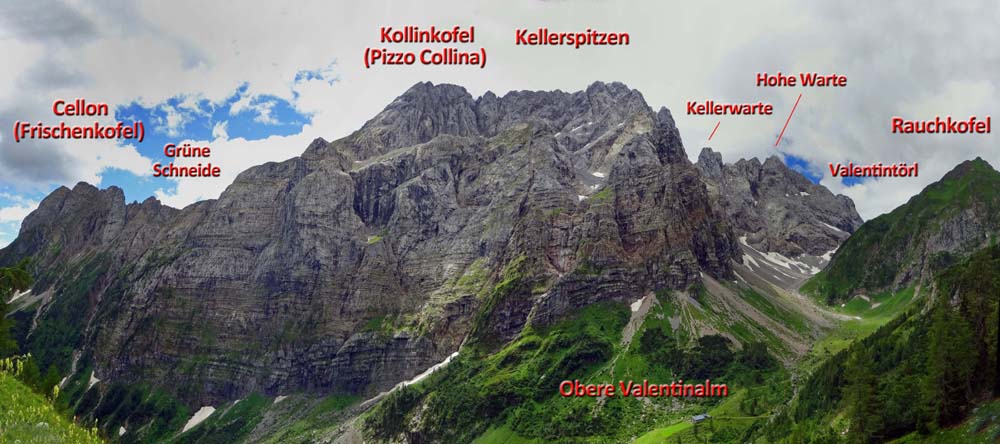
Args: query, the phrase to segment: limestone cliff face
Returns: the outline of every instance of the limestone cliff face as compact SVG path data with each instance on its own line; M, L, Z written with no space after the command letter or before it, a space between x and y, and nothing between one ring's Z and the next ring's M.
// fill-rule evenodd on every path
M723 164L721 155L705 147L700 154L697 166L701 170L711 193L717 197L737 235L746 237L746 242L758 250L774 252L790 257L805 255L821 256L834 250L863 223L851 200L845 196L833 194L823 186L813 183L799 173L792 170L774 155L762 163L755 158L749 160L741 159L733 164Z
M354 134L331 143L317 138L299 158L249 168L218 198L175 210L152 199L127 205L120 189L99 190L87 184L56 190L25 220L18 240L0 252L0 263L33 256L40 270L72 269L85 262L99 274L85 293L79 339L71 345L92 361L98 378L119 381L155 381L191 403L212 404L258 391L273 395L297 391L374 393L415 375L449 355L471 336L501 343L514 337L527 323L545 325L584 305L607 300L630 302L653 290L690 287L704 273L721 279L731 277L733 260L740 257L737 234L763 231L769 246L812 251L832 248L825 243L775 235L787 225L775 225L775 214L793 214L800 209L779 198L768 211L734 209L727 187L750 187L765 200L782 191L770 179L794 174L769 161L721 182L689 162L669 110L652 111L639 93L620 84L595 83L582 92L517 92L473 98L462 87L424 83L412 87ZM80 274L47 272L34 290L48 295L38 312L41 318ZM858 223L856 214L821 219L848 232ZM813 185L790 182L813 195L826 192ZM748 211L754 216L734 226L732 221ZM851 206L840 200L832 213ZM711 197L721 189L722 205ZM803 212L826 207L805 205Z

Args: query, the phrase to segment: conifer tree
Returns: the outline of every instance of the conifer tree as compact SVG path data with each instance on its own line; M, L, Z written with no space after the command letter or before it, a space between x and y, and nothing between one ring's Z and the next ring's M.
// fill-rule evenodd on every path
M926 401L929 408L930 420L940 425L951 425L963 418L968 405L971 389L970 383L975 366L977 355L971 325L945 303L935 307L929 332L930 344L926 363L927 373L924 382Z
M881 411L879 399L877 392L878 381L872 368L874 361L873 353L868 349L862 349L850 356L845 370L848 382L845 388L844 395L848 408L848 417L850 422L848 438L850 443L862 443L877 442L881 424Z
M8 311L8 302L11 297L18 292L25 290L31 286L32 280L30 275L27 271L27 261L22 261L17 267L0 268L0 357L10 356L18 352L17 345L11 335L11 330L14 322L7 317Z

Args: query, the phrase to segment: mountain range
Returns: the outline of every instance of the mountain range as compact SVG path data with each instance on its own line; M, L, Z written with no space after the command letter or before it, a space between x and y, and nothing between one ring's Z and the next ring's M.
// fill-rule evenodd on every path
M991 244L999 230L996 171L982 160L966 162L896 211L864 223L850 200L808 180L776 157L724 163L720 154L706 147L692 164L670 112L649 107L640 93L620 83L596 83L577 93L523 91L474 97L457 85L416 84L351 135L334 141L315 139L299 157L243 171L219 197L175 210L153 199L127 204L120 188L99 189L86 183L53 191L24 221L17 239L0 252L0 267L31 258L35 287L12 300L18 342L44 367L65 375L63 407L98 422L109 438L123 442L509 442L629 442L685 413L712 408L710 402L603 400L560 400L553 381L565 379L675 378L687 374L733 380L745 418L782 410L783 400L797 399L817 352L816 345L840 332L843 324L875 312L848 311L845 303L932 282L937 273ZM752 422L730 426L733 440L759 437ZM208 413L206 423L190 425L195 411ZM587 428L571 421L588 415L596 425Z

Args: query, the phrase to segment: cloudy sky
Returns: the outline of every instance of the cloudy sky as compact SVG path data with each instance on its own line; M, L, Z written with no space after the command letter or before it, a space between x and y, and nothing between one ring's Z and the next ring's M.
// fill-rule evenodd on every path
M937 115L965 118L991 115L1000 99L1000 8L995 1L814 2L775 0L752 2L603 2L599 1L417 2L258 2L36 0L0 2L0 52L6 56L0 71L0 246L15 238L22 218L56 187L84 181L103 187L122 186L129 201L154 196L177 208L218 195L240 171L250 166L297 156L315 136L331 140L349 134L415 82L456 83L476 94L526 89L577 91L596 80L621 81L642 92L650 106L672 109L691 158L709 144L731 162L743 157L778 155L835 191L852 197L864 219L893 209L962 160L980 156L1000 166L1000 155L994 135L903 136L890 134L890 117L929 119ZM366 47L379 47L380 26L476 26L476 42L461 49L487 49L487 67L384 66L364 69L362 56ZM99 141L13 141L10 133L14 120L59 123L51 111L53 100L79 98L111 104L114 116L99 118L103 122L142 120L149 134L141 145ZM163 162L162 145L186 142L213 147L211 162L223 168L223 178L175 180L151 177L152 163ZM542 27L557 31L603 30L630 33L629 47L515 47L514 29ZM829 176L827 163L920 163L920 177L843 182ZM774 116L753 118L689 116L684 113L688 99L727 102L764 101L775 104ZM848 88L756 88L756 72L847 74ZM779 147L773 145L798 94L804 95ZM67 124L89 124L94 118L70 117ZM710 143L706 140L718 121L720 127Z

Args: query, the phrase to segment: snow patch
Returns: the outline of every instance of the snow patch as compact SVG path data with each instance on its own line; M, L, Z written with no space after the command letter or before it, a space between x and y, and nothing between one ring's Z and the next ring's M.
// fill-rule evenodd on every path
M785 257L779 253L773 252L762 253L765 260L774 264L785 268L792 271L792 261Z
M586 125L582 124L570 130L570 132L575 132L582 128L582 127Z
M459 355L457 351L452 354L448 356L445 360L440 363L434 365L412 379L408 381L401 382L397 387L408 386L419 382L429 376L436 371L445 366L453 359Z
M839 228L823 222L820 223L827 227L838 232L845 233L847 233L845 231Z
M182 430L182 434L183 433L198 425L214 413L215 408L211 406L202 406L185 425Z
M799 193L800 196L809 196L811 195L807 192L801 191Z
M94 372L92 372L89 379L88 386L88 390L96 384L100 382L100 379L96 378Z
M758 262L752 257L748 255L744 254L743 257L743 264L749 268L751 263L755 267L760 268L760 266Z
M638 312L641 307L644 298L640 298L630 305L631 310L634 314L634 312Z
M127 431L125 427L121 425L118 431L118 436L123 436Z
M432 366L422 373L409 381L404 381L399 383L389 390L381 393L361 403L361 406L367 406L383 398L387 395L403 387L414 384L429 376L431 374L449 364L451 360L458 356L459 352L458 351L448 356L445 360L438 364Z
M8 301L8 303L12 303L21 298L31 293L30 289L23 292L17 293Z
M554 136L556 138L560 137L562 133L561 132L557 132Z
M814 266L788 258L776 252L762 252L749 245L746 241L746 236L741 236L738 241L751 250L761 255L765 261L769 262L774 265L799 273L814 274L818 273L820 269ZM777 268L774 271L784 274L788 277L792 278L793 276L788 275ZM743 262L746 263L746 258Z
M734 271L734 273L739 280L746 282L745 278L739 274L739 272ZM738 283L735 279L733 282L734 284L737 283Z
M273 404L275 404L279 403L288 397L285 395L279 395L274 399Z
M601 178L605 178L606 177L604 173L598 172L592 172L591 174L595 177Z
M776 252L768 252L764 254L766 260L783 267L791 271L802 272L809 274L816 274L821 270L814 266L788 258Z
M578 200L581 201L585 200L588 197L584 195L578 195Z
M828 262L832 259L832 255L836 252L836 248L834 249L829 251L820 256L823 259Z
M779 253L773 252L768 252L765 256L768 261L779 265L791 271L799 272L803 272L807 274L815 274L819 272L819 269L806 263L787 258ZM780 272L782 270L776 270Z

